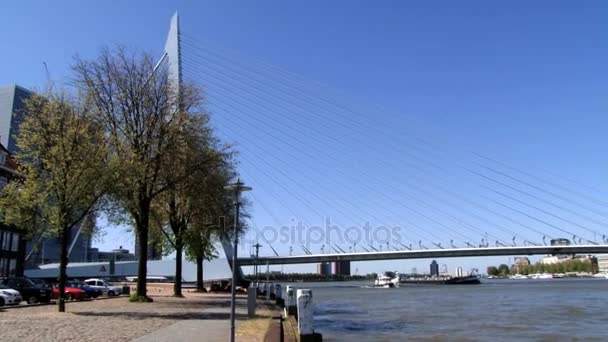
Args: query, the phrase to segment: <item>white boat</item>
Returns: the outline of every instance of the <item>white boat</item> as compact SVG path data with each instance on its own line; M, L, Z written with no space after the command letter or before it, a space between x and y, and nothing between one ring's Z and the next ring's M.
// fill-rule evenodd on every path
M508 279L528 279L528 276L520 274L516 274L508 277L510 278Z
M390 288L395 287L395 278L398 279L393 272L386 272L381 275L380 274L374 282L374 287Z
M597 273L592 276L595 278L604 278L608 279L608 273Z
M552 279L553 277L553 275L552 274L544 273L535 273L537 274L533 274L529 275L529 278L534 279Z

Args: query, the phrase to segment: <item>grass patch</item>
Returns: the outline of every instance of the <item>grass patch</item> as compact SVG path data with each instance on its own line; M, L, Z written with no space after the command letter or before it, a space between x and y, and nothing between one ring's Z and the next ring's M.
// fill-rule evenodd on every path
M141 296L136 293L132 293L129 298L130 303L131 302L138 303L142 303L153 302L153 299L149 297L145 296Z
M259 338L263 339L264 336L270 324L272 319L269 317L256 317L256 318L244 320L239 320L237 324L237 335L241 337Z

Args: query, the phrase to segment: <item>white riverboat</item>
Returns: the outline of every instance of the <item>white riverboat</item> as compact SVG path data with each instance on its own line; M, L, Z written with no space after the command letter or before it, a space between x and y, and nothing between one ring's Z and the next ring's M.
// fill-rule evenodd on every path
M392 272L384 272L383 274L379 275L378 276L376 280L374 282L374 287L390 288L395 287L395 286L398 281L394 280L399 278Z

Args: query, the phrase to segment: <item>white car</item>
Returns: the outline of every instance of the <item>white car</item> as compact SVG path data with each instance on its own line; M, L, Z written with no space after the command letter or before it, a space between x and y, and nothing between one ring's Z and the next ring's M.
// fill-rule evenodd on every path
M122 287L116 286L114 286L111 284L102 279L92 278L91 279L87 279L83 281L92 288L96 289L100 289L104 295L113 296L117 296L121 294L122 294Z
M16 305L20 303L23 299L19 291L10 288L4 285L0 285L0 306L7 305Z

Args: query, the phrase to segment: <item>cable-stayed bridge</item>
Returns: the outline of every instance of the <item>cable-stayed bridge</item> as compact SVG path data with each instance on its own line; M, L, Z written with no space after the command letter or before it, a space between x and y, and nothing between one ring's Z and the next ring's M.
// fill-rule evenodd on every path
M206 96L205 108L217 133L237 149L240 175L255 190L246 196L251 200L250 234L241 238L241 254L254 254L249 249L254 243L261 242L268 247L259 258L239 257L240 265L307 263L344 260L358 261L373 260L510 255L608 253L608 202L601 191L537 167L517 166L485 153L467 152L453 145L454 134L418 119L404 116L372 103L360 105L356 99L286 69L225 48L218 48L180 29L178 19L173 17L164 57L177 84L191 82L202 86ZM398 227L397 233L367 238L332 240L328 237L308 236L306 241L290 238L278 241L264 234L270 231L279 232L285 227L302 223L312 231L316 223L330 220L346 234L350 228L361 230L370 223L374 227ZM550 246L550 239L569 239L571 246ZM224 247L230 257L230 246L224 242ZM303 255L292 255L294 250L301 250ZM325 247L333 249L333 253L325 253Z

